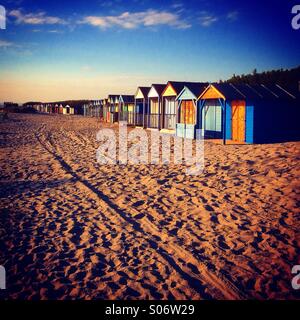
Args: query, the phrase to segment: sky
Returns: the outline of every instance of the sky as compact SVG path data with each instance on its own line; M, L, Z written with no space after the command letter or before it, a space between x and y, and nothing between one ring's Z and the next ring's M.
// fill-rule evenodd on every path
M293 5L300 1L274 0L246 1L228 0L163 0L159 1L149 0L84 0L73 1L27 0L0 0L0 4L6 9L6 30L0 30L0 102L11 101L22 103L29 101L41 101L45 102L72 99L99 99L111 94L134 94L138 86L149 86L153 83L165 83L169 80L188 81L216 81L229 78L234 74L251 73L255 68L260 71L282 68L291 68L300 65L300 30L294 30L291 25Z

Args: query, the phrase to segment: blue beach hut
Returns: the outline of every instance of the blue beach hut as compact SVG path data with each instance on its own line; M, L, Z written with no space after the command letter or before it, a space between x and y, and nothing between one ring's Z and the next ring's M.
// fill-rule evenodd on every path
M299 118L300 114L299 92L292 93L280 86L275 84L271 85L261 85L235 84L221 83L223 84L210 84L198 97L197 104L199 116L197 120L197 127L204 130L204 137L211 138L222 138L225 144L227 139L237 143L268 143L293 140L298 140L300 136Z
M134 117L134 123L137 127L138 126L146 127L146 123L147 123L146 119L146 115L148 111L148 94L150 90L150 87L138 87L134 97L135 98Z

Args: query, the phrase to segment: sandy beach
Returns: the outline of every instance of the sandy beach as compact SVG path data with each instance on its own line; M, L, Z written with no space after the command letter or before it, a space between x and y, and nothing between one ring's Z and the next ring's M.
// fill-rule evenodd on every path
M203 174L196 176L186 175L184 165L171 166L155 165L120 165L102 166L96 163L96 151L99 145L96 139L97 130L104 127L119 128L95 119L78 116L48 115L24 115L10 114L8 119L0 123L1 168L0 179L1 214L0 219L0 265L5 266L7 275L7 287L5 298L14 299L217 299L284 299L299 298L299 294L291 286L291 268L300 262L299 210L300 142L260 145L222 145L209 141L205 141L205 168Z

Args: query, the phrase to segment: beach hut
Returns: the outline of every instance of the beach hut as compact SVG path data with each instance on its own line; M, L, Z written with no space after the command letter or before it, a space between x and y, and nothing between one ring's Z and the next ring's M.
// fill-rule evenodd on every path
M34 104L33 107L38 113L40 110L40 105L38 104Z
M111 118L111 122L114 123L119 121L119 101L120 95L116 95L114 100L113 115Z
M134 125L134 95L120 95L119 100L119 121L125 121L129 124L127 125Z
M76 103L75 105L75 101L74 103L70 103L70 114L79 115L84 115L83 103L81 102L76 102Z
M283 141L296 140L300 138L299 122L300 112L300 107L299 94L295 92L290 92L278 85L261 85L233 84L224 83L220 84L211 84L198 96L199 120L199 128L204 130L204 137L222 138L224 143L228 140L238 143L267 143Z
M178 101L176 99L180 92L183 90L184 86L192 85L194 83L190 82L168 81L167 85L164 90L162 94L162 103L161 126L161 131L175 133L176 127L177 112L178 106Z
M46 111L47 113L51 113L51 104L47 103L46 106Z
M148 94L150 90L150 87L138 87L134 97L135 98L134 117L134 124L137 126L141 126L146 127L146 115L148 111Z
M177 116L176 131L176 135L180 137L188 138L192 139L196 138L196 132L198 121L197 99L204 90L209 84L200 82L198 83L190 83L184 86L184 87L179 94L176 99L178 102Z
M107 99L101 99L100 102L100 115L99 115L101 120L103 121L104 119L104 107L106 102L104 101Z
M95 117L100 117L101 110L102 106L102 100L92 100L87 103L83 104L83 114L84 116Z
M156 129L160 129L161 127L161 120L162 98L162 93L164 90L166 86L166 84L152 84L152 85L148 94L148 107L149 105L148 111L146 114L146 126L149 128Z
M58 109L58 113L60 114L64 114L63 113L64 106L61 104L60 104Z
M46 104L44 103L43 102L40 106L40 112L45 113L46 113Z
M54 109L54 113L58 114L59 112L59 105L57 104L55 104Z
M83 108L84 116L90 116L90 103L85 103L84 105L83 103Z
M49 113L54 113L55 111L55 106L52 102L49 107Z
M92 110L91 111L92 117L100 118L102 111L102 100L100 99L98 100L92 100L91 102L92 106Z
M101 115L102 104L102 100L94 100L93 103L93 116L99 118Z
M103 99L102 104L102 118L104 122L107 122L108 107L109 107L108 99L106 98L107 99Z
M102 100L100 99L98 100L93 101L94 108L93 112L94 111L93 113L94 117L100 118L101 114L102 106Z
M55 104L52 104L51 107L51 113L55 113Z
M106 122L108 122L113 123L118 121L118 107L119 99L120 95L116 95L110 94L108 97L108 106L106 114L107 118L106 117Z
M74 115L75 113L75 107L73 106L66 106L69 107L69 114ZM82 114L82 110L80 108L80 112L77 112L77 114Z
M66 106L64 106L63 109L63 114L65 115L69 114L69 108Z
M111 109L113 105L114 99L115 98L111 96L113 95L109 95L107 100L106 111L106 115L105 122L110 122L111 113Z
M73 115L75 113L74 109L75 108L69 105L65 105L63 108L63 114L68 115Z

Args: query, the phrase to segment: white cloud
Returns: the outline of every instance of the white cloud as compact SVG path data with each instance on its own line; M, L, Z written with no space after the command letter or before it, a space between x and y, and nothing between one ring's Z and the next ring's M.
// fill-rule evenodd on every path
M154 26L163 25L167 25L175 28L182 29L190 28L192 26L181 19L181 18L178 14L172 13L165 11L159 11L150 9L146 11L132 13L128 12L125 12L117 16L86 16L81 22L105 29L110 28L116 26L125 29L135 29L141 26L149 27Z
M226 17L228 19L226 20L233 21L237 20L239 13L238 11L231 11L233 12L229 12Z
M48 33L52 33L57 34L63 33L63 31L59 30L54 30L56 29L52 30L49 30Z
M201 26L205 27L209 27L210 26L216 22L218 21L218 17L205 11L202 11L199 19Z
M172 4L171 7L175 9L180 9L185 6L183 4L179 2L176 2Z
M0 48L5 48L13 46L14 44L10 42L4 40L0 40Z
M117 0L119 1L106 0L104 1L102 0L100 5L103 7L111 7L115 5L121 1Z
M25 14L20 10L13 10L9 12L9 16L13 17L15 18L17 23L19 23L35 25L50 24L48 25L60 24L64 24L67 22L62 19L58 17L51 16L47 16L45 12L33 13L29 13Z

